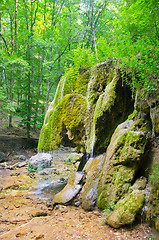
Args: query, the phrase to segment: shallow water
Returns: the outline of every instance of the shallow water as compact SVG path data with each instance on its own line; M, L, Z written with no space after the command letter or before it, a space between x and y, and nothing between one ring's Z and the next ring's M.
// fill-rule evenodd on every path
M45 200L53 200L55 194L56 194L62 190L66 185L67 184L67 180L66 180L62 178L61 178L57 180L43 180L39 182L38 183L36 187L36 190L34 192L36 198L39 198Z

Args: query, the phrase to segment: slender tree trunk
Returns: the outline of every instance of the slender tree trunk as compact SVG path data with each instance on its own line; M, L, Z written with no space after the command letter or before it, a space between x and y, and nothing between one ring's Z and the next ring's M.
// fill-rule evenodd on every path
M45 114L47 112L49 101L50 87L51 82L51 78L49 76L47 88L46 102L45 109ZM50 51L49 58L50 64L49 71L51 75L52 65L51 66L52 59L52 48L51 46Z
M34 130L36 128L37 118L38 114L39 102L40 91L43 78L43 68L44 54L44 50L43 50L41 63L40 66L41 64L40 69L40 81L39 81L37 93L36 100L35 114L34 121Z
M10 94L9 98L11 105L13 102L13 97L14 81L14 69L15 67L13 63L12 65L12 69L10 78L10 82L9 91L10 89L9 93L10 91L9 96ZM11 45L12 51L11 51L13 54L14 48L13 33L13 19L10 12L9 11L10 19L10 24L11 40ZM10 110L9 117L9 127L13 127L12 122L12 113Z
M98 63L98 55L97 48L96 39L94 27L93 27L92 31L92 35L94 44L95 54L97 61Z
M2 20L1 9L0 12L0 34L2 34ZM0 67L1 77L2 80L3 78L3 69L4 68ZM0 48L2 51L2 38L0 38Z
M47 91L46 100L45 109L45 113L47 112L49 101L50 87L51 81L50 76L48 80ZM55 4L56 0L53 0L52 15L52 20L51 25L52 35L53 33L54 20L55 14L54 12L55 8ZM50 65L49 70L51 76L52 64L52 47L50 47L49 59Z
M13 32L15 32L14 37L14 51L16 54L17 50L17 0L15 0L15 25L14 23L15 27L15 31Z

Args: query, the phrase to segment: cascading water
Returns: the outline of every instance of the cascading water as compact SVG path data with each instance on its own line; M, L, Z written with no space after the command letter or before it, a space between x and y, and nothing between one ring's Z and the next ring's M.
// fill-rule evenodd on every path
M93 74L88 84L86 99L87 103L87 112L86 125L85 123L86 127L86 153L88 153L89 157L93 157L94 146L95 142L95 131L94 114L94 110L91 106L89 100L90 96L90 92L91 86L95 79L95 77Z

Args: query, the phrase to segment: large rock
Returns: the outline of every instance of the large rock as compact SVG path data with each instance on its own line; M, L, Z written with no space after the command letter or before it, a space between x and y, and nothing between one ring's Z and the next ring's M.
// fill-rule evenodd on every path
M98 184L98 195L99 193L98 202L98 207L103 209L117 203L128 191L134 180L135 175L137 172L141 163L141 160L144 154L147 141L147 130L146 132L147 123L141 119L136 121L129 120L119 125L115 131L112 137L106 153L104 165L102 170Z
M85 177L85 173L83 172L72 172L69 177L67 185L58 193L55 195L53 201L53 205L58 204L66 204L75 198L76 196L82 188L83 184L83 181Z
M134 222L136 215L142 208L144 203L145 197L144 193L142 191L138 190L135 190L127 196L121 201L118 203L117 204L113 212L108 218L108 224L113 227L116 228L118 228L124 225L130 224Z
M54 100L51 104L46 115L44 123L41 132L38 147L39 151L47 151L57 149L60 144L67 146L77 147L77 151L92 154L94 149L95 154L104 153L106 148L110 141L111 135L119 123L123 122L133 110L133 101L131 97L131 91L127 85L122 83L122 78L117 64L111 61L107 61L91 69L87 69L81 72L77 69L71 69L69 73L62 77L59 83Z
M29 168L32 169L40 171L41 170L46 168L50 168L52 163L52 155L48 153L40 153L36 154L37 155L31 157L29 160Z
M81 192L81 198L82 208L86 210L93 210L96 205L98 195L97 192L97 186L99 175L102 169L104 161L104 155L101 155L95 158L90 158L86 165L84 169L86 172L86 182Z

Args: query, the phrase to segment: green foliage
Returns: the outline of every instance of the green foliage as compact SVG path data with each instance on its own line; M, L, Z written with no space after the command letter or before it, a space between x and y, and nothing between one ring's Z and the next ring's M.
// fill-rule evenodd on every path
M75 66L75 67L82 68L87 67L91 67L96 64L96 59L94 53L89 48L85 47L78 46L76 49L72 50L71 55L70 53L70 58L71 58Z
M106 217L106 221L107 219L114 209L115 207L115 203L113 201L109 203L110 204L106 206L103 212L105 217Z
M30 172L37 172L37 170L33 168L31 164L29 163L31 162L29 162L27 170Z

